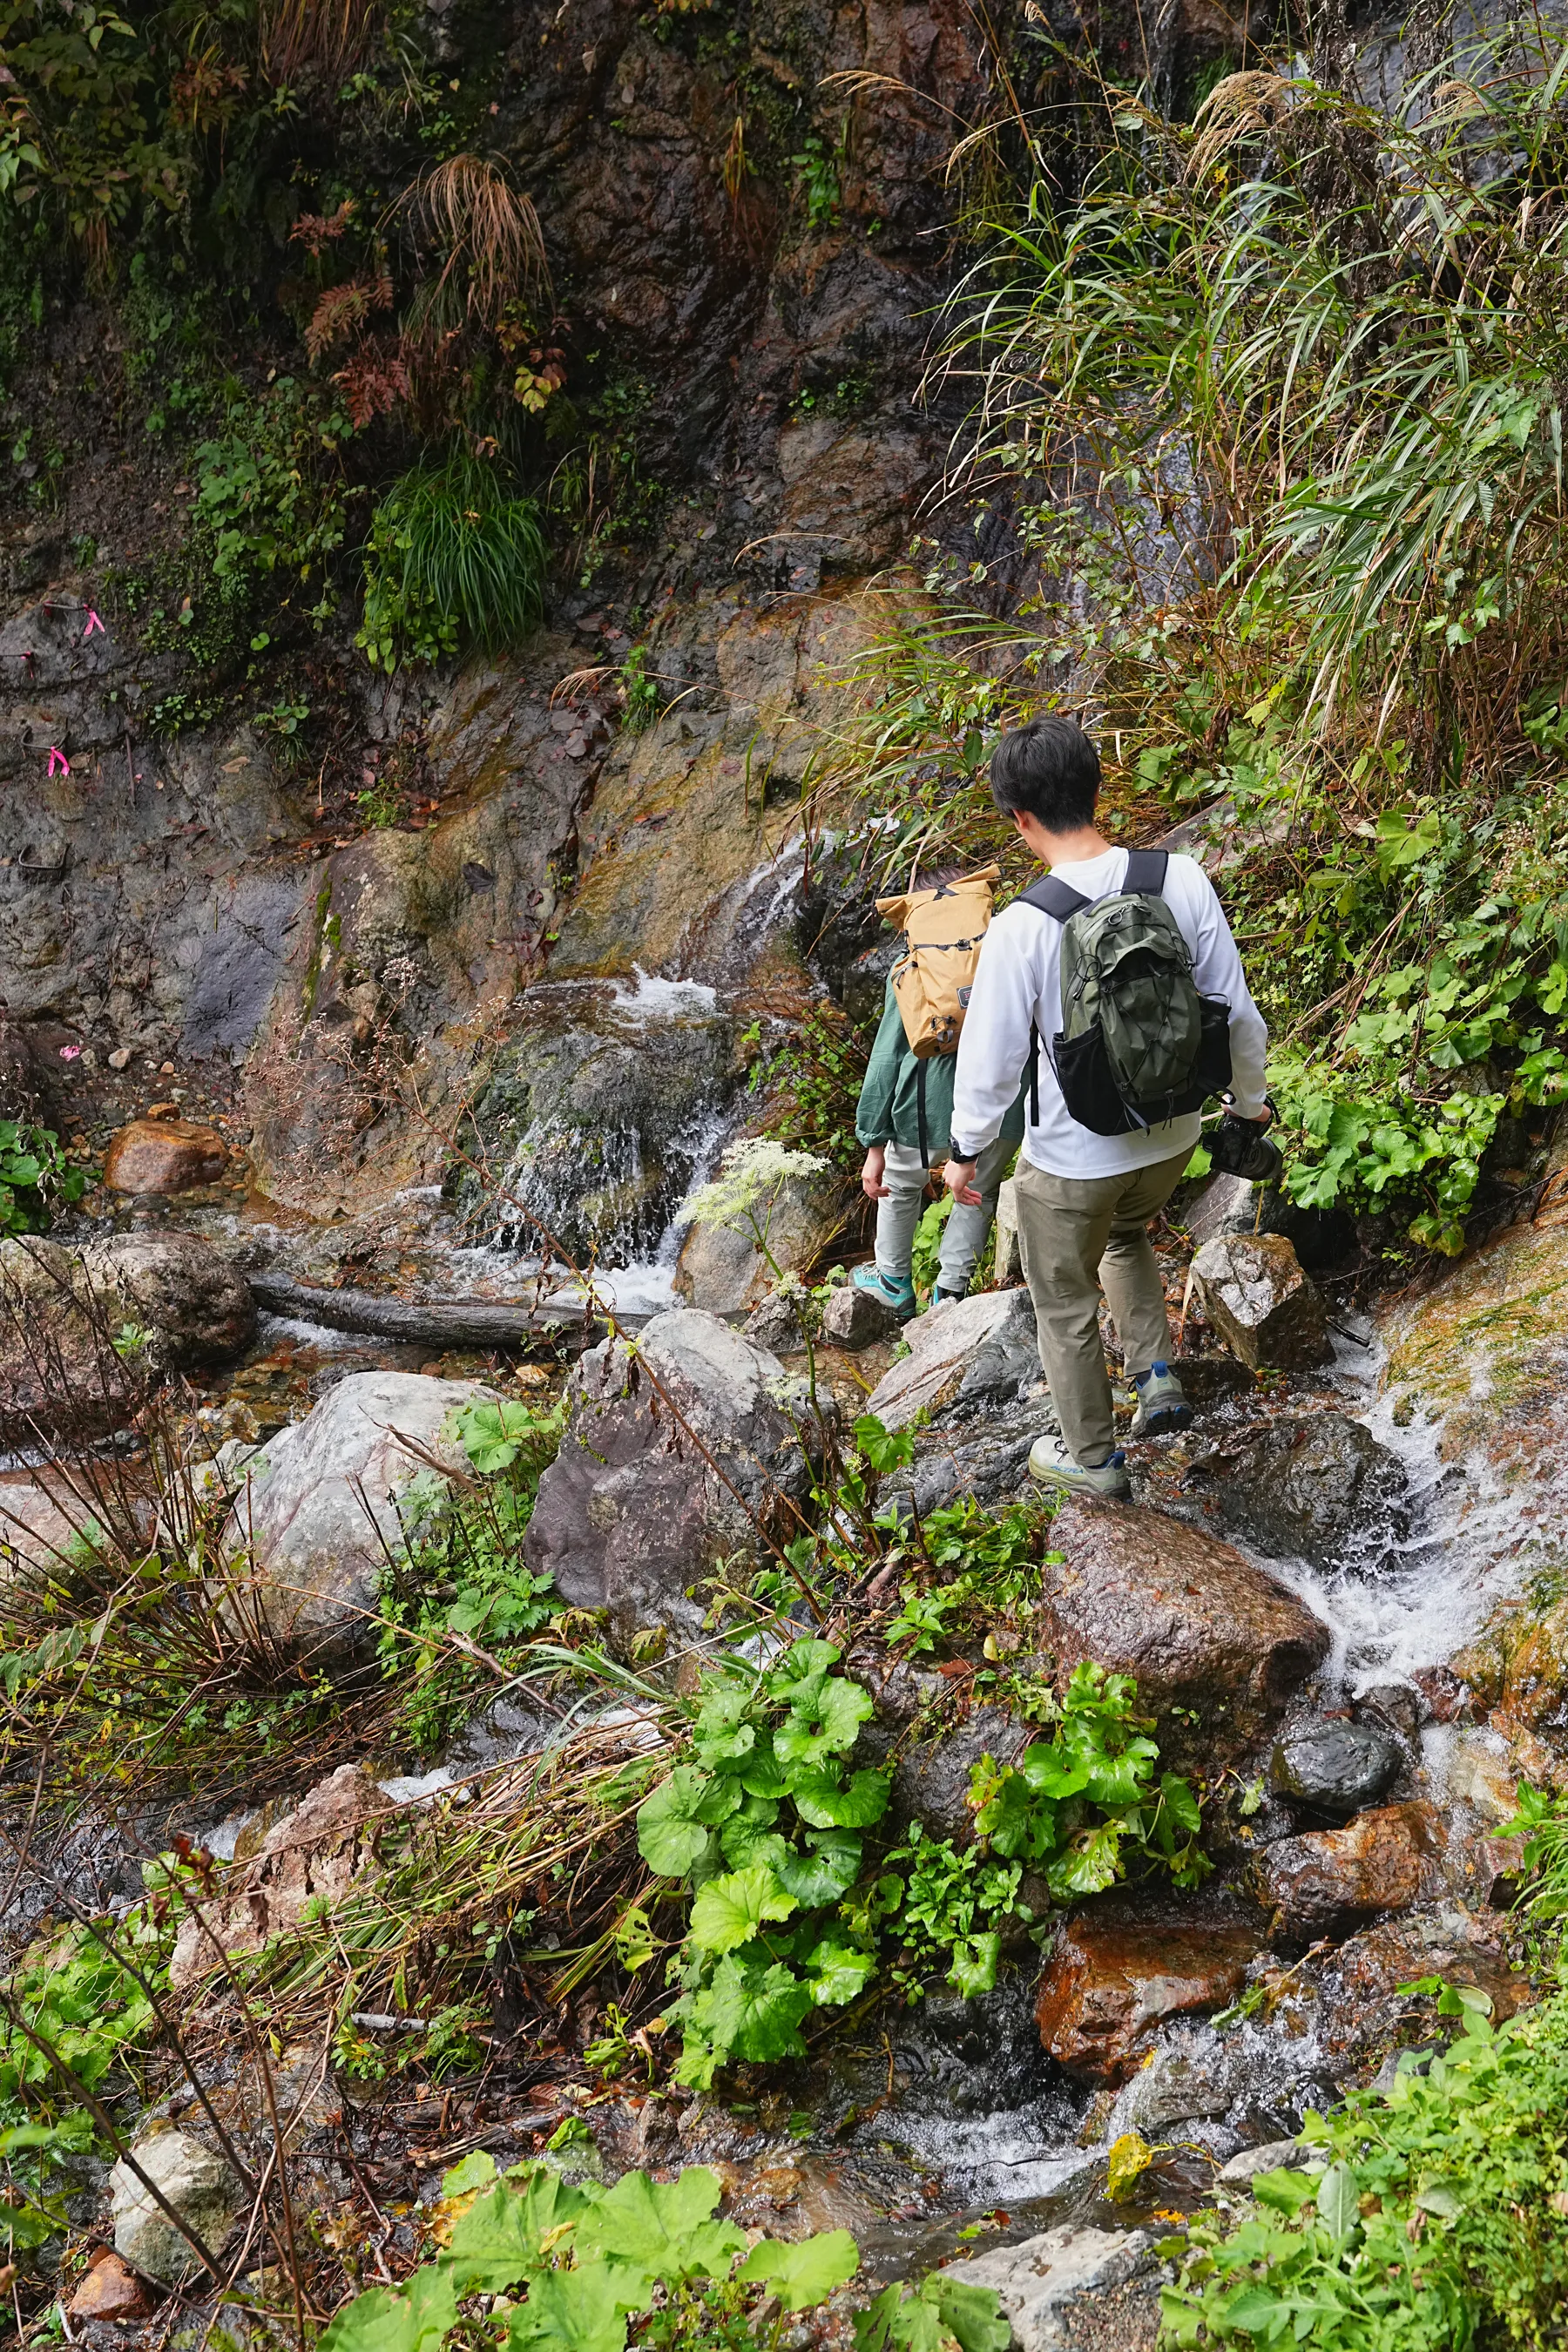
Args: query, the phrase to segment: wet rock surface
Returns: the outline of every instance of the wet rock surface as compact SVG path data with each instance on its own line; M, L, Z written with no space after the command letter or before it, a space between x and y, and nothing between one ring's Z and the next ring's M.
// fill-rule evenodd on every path
M224 2158L183 2130L167 2125L145 2133L131 2146L138 2165L211 2255L218 2258L247 2202L240 2182ZM198 2276L204 2267L195 2249L121 2158L110 2174L111 2216L116 2254L136 2270L170 2286Z
M467 1456L446 1427L454 1410L488 1392L478 1383L391 1372L353 1373L332 1385L306 1418L279 1432L243 1465L245 1480L226 1533L230 1553L246 1565L232 1580L224 1610L237 1632L253 1625L302 1654L314 1666L335 1671L363 1661L374 1650L378 1592L389 1549L395 1555L416 1533L417 1511L398 1506L416 1479L447 1470L467 1474Z
M1237 1358L1252 1370L1267 1366L1288 1371L1317 1370L1333 1360L1321 1297L1300 1265L1293 1245L1281 1234L1228 1235L1206 1242L1192 1260L1193 1289L1211 1323Z
M1312 1832L1276 1842L1268 1848L1253 1874L1258 1898L1274 1914L1279 1932L1305 1937L1381 1912L1407 1909L1440 1884L1441 1822L1432 1806L1422 1800L1363 1811L1344 1828Z
M801 1442L811 1443L807 1397L775 1358L710 1315L674 1309L649 1321L634 1353L623 1339L605 1340L584 1357L567 1390L568 1423L559 1456L542 1476L526 1541L526 1559L535 1572L550 1571L563 1598L574 1607L606 1610L620 1639L651 1624L695 1632L702 1611L687 1592L721 1556L757 1551L760 1532L786 1511L788 1496L804 1494L809 1475Z
M1306 1725L1291 1731L1275 1744L1269 1765L1269 1783L1276 1792L1318 1812L1345 1818L1376 1803L1393 1786L1406 1763L1404 1751L1391 1737L1369 1724L1335 1721Z
M1068 2224L1012 2245L949 2265L945 2275L966 2284L994 2288L1012 2326L1016 2352L1068 2352L1068 2347L1089 2340L1071 2326L1077 2305L1100 2302L1112 2291L1125 2286L1142 2267L1154 2268L1146 2259L1152 2241L1143 2231L1117 2232ZM1131 2351L1153 2339L1141 2331L1118 2336Z
M1208 1752L1235 1752L1270 1726L1291 1694L1328 1654L1330 1629L1281 1584L1216 1538L1159 1513L1120 1504L1073 1501L1058 1515L1053 1533L1065 1564L1043 1570L1043 1602L1049 1643L1065 1666L1087 1658L1137 1678L1142 1703L1162 1717L1179 1706L1201 1719ZM1182 1728L1173 1726L1173 1748L1181 1744Z
M1060 1931L1038 1983L1035 2013L1043 2045L1068 2072L1091 2082L1118 2085L1142 2063L1156 2030L1173 2018L1221 2010L1234 2001L1262 1944L1262 1922L1210 1921L1177 1914L1141 1918L1119 1916L1113 1907L1107 1913L1079 1912Z
M1371 1570L1410 1532L1409 1478L1402 1462L1359 1422L1342 1412L1331 1411L1285 1417L1227 1435L1211 1446L1197 1444L1190 1450L1185 1483L1205 1516L1269 1558L1302 1558L1319 1569L1334 1570L1353 1564Z
M228 1149L216 1130L182 1118L135 1119L114 1134L104 1159L103 1181L109 1190L128 1194L175 1194L214 1182L228 1171Z
M759 1304L783 1271L806 1276L820 1265L843 1230L847 1211L847 1191L841 1177L826 1171L816 1177L785 1177L759 1206L756 1220L765 1238L765 1250L749 1231L712 1225L693 1225L681 1244L674 1276L675 1288L692 1307L720 1315L744 1314ZM875 1329L865 1329L859 1345L880 1335ZM842 1342L842 1335L836 1331L826 1334ZM865 1306L875 1312L875 1302L868 1299Z
M216 1899L205 1902L182 1922L170 1967L170 1982L180 1992L222 1969L226 1957L254 1951L298 1924L308 1905L329 1909L343 1898L374 1857L374 1823L392 1811L391 1801L362 1768L350 1763L310 1790L296 1808L250 1839L237 1843L234 1869Z

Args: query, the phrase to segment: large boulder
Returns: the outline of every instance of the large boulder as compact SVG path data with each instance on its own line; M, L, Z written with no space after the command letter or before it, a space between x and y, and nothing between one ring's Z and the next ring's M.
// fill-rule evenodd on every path
M102 1180L107 1189L132 1195L174 1195L217 1181L228 1172L227 1147L213 1128L180 1118L135 1119L114 1133L106 1150Z
M1291 1242L1279 1234L1230 1234L1207 1241L1192 1260L1193 1292L1211 1324L1239 1360L1254 1370L1266 1366L1283 1370L1307 1370L1328 1365L1333 1354L1321 1294L1301 1267Z
M1201 1754L1234 1756L1272 1725L1294 1689L1321 1663L1331 1645L1330 1629L1288 1589L1231 1546L1179 1520L1130 1505L1074 1501L1060 1512L1054 1526L1054 1551L1042 1570L1043 1643L1054 1649L1062 1669L1088 1660L1136 1678L1142 1704L1152 1714L1184 1713L1170 1733L1173 1748L1191 1744L1181 1727L1191 1714L1201 1723Z
M1013 2352L1065 2352L1069 2344L1094 2342L1129 2347L1152 2344L1159 2315L1157 2275L1147 2234L1139 2231L1118 2232L1068 2222L1013 2245L993 2249L968 2260L951 2263L941 2273L943 2279L995 2292L1012 2328ZM1095 2334L1080 2337L1071 2325L1076 2305L1093 2317ZM1119 2322L1116 2305L1125 2304Z
M131 2147L137 2164L214 2257L217 2257L249 2201L240 2181L222 2157L187 2133L165 2122L147 2127ZM167 2285L178 2286L204 2270L195 2251L122 2158L110 2173L114 2252L137 2271Z
M1254 1884L1260 1901L1274 1914L1276 1930L1291 1936L1318 1936L1331 1927L1383 1912L1406 1909L1437 1889L1441 1882L1442 1822L1430 1804L1418 1801L1364 1811L1345 1827L1277 1841L1266 1848L1254 1869Z
M1394 1738L1372 1724L1326 1720L1305 1725L1278 1740L1270 1760L1269 1783L1277 1792L1317 1812L1345 1818L1373 1804L1390 1790L1405 1765L1405 1754Z
M370 1370L339 1380L304 1419L281 1431L245 1464L245 1482L227 1523L227 1614L233 1623L303 1652L313 1664L335 1671L363 1659L374 1650L379 1586L389 1549L395 1553L414 1532L419 1497L407 1495L416 1479L444 1470L466 1473L468 1459L447 1426L453 1410L487 1392L479 1383Z
M652 1318L637 1342L610 1339L584 1354L568 1387L568 1425L556 1461L543 1475L525 1541L525 1558L534 1572L550 1572L563 1599L574 1607L607 1611L619 1640L654 1624L694 1633L704 1613L691 1591L721 1560L737 1554L754 1556L794 1518L793 1506L807 1492L813 1426L809 1393L774 1357L709 1313L673 1308Z
M891 1367L868 1400L867 1410L894 1432L910 1425L919 1415L973 1405L974 1412L991 1412L1000 1402L1016 1399L1021 1389L1038 1380L1040 1373L1033 1306L1026 1290L980 1293L932 1307L904 1328L910 1354Z
M132 1410L151 1375L184 1370L234 1357L255 1331L256 1313L248 1285L220 1250L195 1234L176 1233L165 1235L133 1234L70 1250L34 1236L0 1241L0 1436L24 1437L31 1428L69 1424L86 1430L113 1427Z
M1069 2072L1099 2084L1120 2084L1140 2066L1158 2029L1175 2016L1206 2015L1231 2004L1242 1989L1249 1965L1263 1946L1260 1926L1173 1914L1154 1920L1091 1911L1077 1915L1061 1931L1037 1986L1036 2018L1046 2051Z
M394 1811L393 1801L360 1766L348 1763L311 1789L297 1807L266 1832L255 1852L237 1860L216 1895L182 1921L170 1965L170 1982L180 1992L224 1968L226 1958L257 1950L300 1924L308 1905L316 1917L339 1904L376 1857L375 1825Z
M1304 1559L1320 1568L1373 1567L1410 1531L1409 1483L1404 1464L1362 1423L1337 1411L1292 1416L1241 1432L1189 1456L1185 1484L1199 1496L1203 1510L1268 1558Z
M747 1313L762 1301L782 1274L807 1275L822 1261L845 1227L850 1198L842 1174L826 1168L816 1174L786 1174L779 1180L758 1213L759 1227L767 1239L765 1252L751 1230L723 1225L693 1223L688 1227L679 1251L673 1280L675 1290L693 1307L719 1316Z

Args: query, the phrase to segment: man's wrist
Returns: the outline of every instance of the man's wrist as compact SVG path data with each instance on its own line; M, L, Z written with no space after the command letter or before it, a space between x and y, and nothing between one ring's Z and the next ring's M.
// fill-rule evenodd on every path
M963 1166L975 1166L980 1155L978 1150L969 1151L955 1141L952 1141L949 1146L948 1158L950 1162Z

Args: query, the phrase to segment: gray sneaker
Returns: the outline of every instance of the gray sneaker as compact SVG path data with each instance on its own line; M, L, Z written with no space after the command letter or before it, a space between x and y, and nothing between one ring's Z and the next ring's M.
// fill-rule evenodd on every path
M1107 1498L1127 1498L1131 1488L1123 1453L1117 1449L1103 1465L1092 1466L1079 1465L1067 1451L1061 1436L1048 1433L1036 1442L1029 1455L1028 1467L1031 1477L1042 1486L1067 1494L1080 1494Z
M1168 1434L1190 1425L1194 1416L1179 1380L1164 1360L1155 1362L1147 1374L1132 1382L1137 1407L1129 1434L1134 1439Z

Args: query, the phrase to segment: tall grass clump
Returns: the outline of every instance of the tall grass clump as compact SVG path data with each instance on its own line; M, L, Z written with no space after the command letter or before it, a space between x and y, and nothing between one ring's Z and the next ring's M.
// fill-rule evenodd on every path
M931 543L926 573L851 670L822 795L860 800L879 857L983 856L1004 847L984 786L984 760L997 730L1048 707L1088 712L1106 761L1108 822L1146 839L1181 813L1210 814L1248 853L1226 876L1226 898L1276 1043L1270 1083L1294 1136L1289 1184L1302 1205L1397 1211L1392 1239L1453 1253L1480 1213L1511 1214L1515 1198L1485 1172L1505 1119L1533 1133L1567 1085L1568 910L1555 879L1568 847L1568 667L1561 292L1568 224L1568 56L1516 29L1451 53L1388 114L1284 66L1229 75L1183 127L1073 59L1057 61L1062 122L1041 121L1037 176L993 222L984 249L952 303L939 387L966 404L947 489L975 506L984 560L960 566ZM1526 1175L1530 1142L1510 1127L1507 1163ZM1071 120L1072 169L1045 140Z
M460 446L437 465L416 467L402 477L375 510L366 550L364 617L357 641L373 665L391 672L404 659L434 661L468 646L496 653L526 635L542 618L547 557L536 504L513 493L501 468Z

